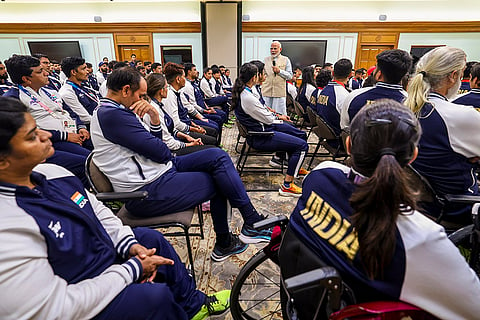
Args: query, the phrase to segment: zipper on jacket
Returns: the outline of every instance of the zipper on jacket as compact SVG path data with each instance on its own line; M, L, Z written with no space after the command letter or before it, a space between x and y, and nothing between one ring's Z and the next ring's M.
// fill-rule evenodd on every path
M139 173L143 180L145 180L145 175L144 177L143 171L139 163L135 157L133 156L131 156L131 158L137 167Z

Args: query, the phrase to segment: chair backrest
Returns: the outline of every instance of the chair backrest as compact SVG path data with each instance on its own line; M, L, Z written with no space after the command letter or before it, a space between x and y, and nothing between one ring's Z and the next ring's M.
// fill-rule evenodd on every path
M236 121L235 119L237 125L238 131L240 135L241 136L245 138L247 137L248 133L248 131L246 127L242 124L240 122L237 118Z
M102 172L100 170L97 166L92 160L94 152L91 152L88 156L86 160L85 166L85 170L87 178L91 187L95 193L111 192L113 191L113 187L107 176Z
M344 148L344 150L347 150L346 141L346 140L350 133L349 127L345 127L347 128L342 129L340 135Z
M407 175L409 182L410 187L418 193L417 201L420 203L434 203L438 202L438 197L436 193L433 188L425 177L424 177L415 169L409 164L405 168L404 170Z
M294 100L293 100L295 112L297 115L303 119L304 115L305 115L305 111L303 107L298 101Z
M286 101L287 111L289 111L293 113L294 111L294 104L293 100L294 101L293 97L289 94L287 92Z
M338 140L339 138L335 133L333 129L326 123L324 119L317 114L315 118L317 126L318 126L321 137L326 139L327 140Z
M314 125L316 125L315 119L316 119L317 114L310 105L309 107L308 105L307 109L307 113L311 123Z

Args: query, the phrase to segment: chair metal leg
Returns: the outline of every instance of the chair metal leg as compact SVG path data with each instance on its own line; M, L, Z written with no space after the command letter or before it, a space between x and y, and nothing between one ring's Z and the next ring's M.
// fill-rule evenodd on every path
M235 151L238 153L240 153L240 151L238 149L239 145L243 142L240 141L242 138L240 134L238 134L236 143L235 147Z
M187 227L183 228L185 234L186 242L187 247L188 257L191 267L191 273L194 280L194 281L196 280L195 276L195 272L193 256L192 249L191 245L189 231Z
M239 157L237 161L237 165L236 166L237 170L239 173L240 176L242 171L243 171L242 162L244 156L246 155L246 150L245 152L246 146L246 142L245 142L242 147Z
M204 239L204 227L203 229L204 222L202 206L202 204L199 204L198 208L197 206L198 216L199 221L200 235L201 239Z
M249 146L246 141L244 145L245 148L242 148L242 152L244 155L243 160L241 164L241 167L239 173L240 177L242 174L244 169L248 156L250 150L250 146Z
M321 144L320 141L319 141L314 152L311 157L307 170L310 170L314 159L317 154Z

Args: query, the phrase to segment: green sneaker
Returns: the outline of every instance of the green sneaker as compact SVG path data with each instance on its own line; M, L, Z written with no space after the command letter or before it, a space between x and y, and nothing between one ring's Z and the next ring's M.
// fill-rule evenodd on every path
M224 122L223 127L228 128L232 128L232 125L227 123L225 123Z
M230 305L230 296L231 290L223 290L211 295L207 296L204 304L198 312L191 320L201 320L205 319L209 316L218 315L225 313L229 309Z

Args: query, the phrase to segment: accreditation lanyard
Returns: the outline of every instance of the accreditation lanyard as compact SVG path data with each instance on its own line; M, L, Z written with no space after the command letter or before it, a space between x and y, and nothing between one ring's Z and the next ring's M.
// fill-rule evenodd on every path
M93 93L88 90L86 90L83 88L79 86L73 82L69 80L68 80L65 82L69 84L73 87L79 90L83 93L87 95L87 97L98 104L100 102L96 94Z
M58 118L58 117L46 104L41 101L24 87L22 85L18 85L18 88L23 92L28 95L31 100L39 105L46 111L51 115L56 118ZM48 98L55 103L61 108L63 114L63 109L61 104L58 103L56 97L50 94L48 91L41 88Z
M129 110L122 105L115 101L111 99L107 98L104 98L100 99L101 106L108 106L117 108L121 109L125 109L131 112L131 110Z
M345 84L337 80L333 80L334 82L340 85L345 88Z

